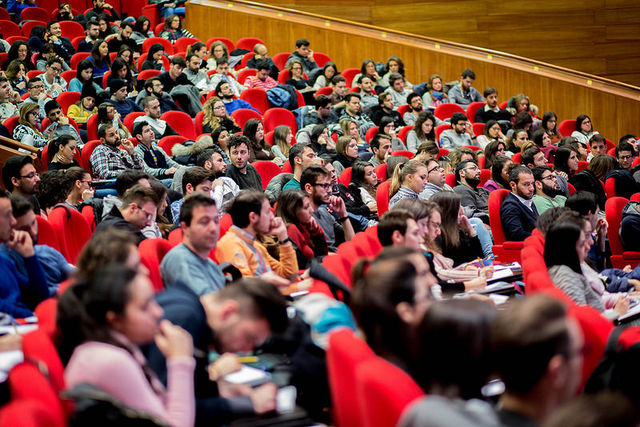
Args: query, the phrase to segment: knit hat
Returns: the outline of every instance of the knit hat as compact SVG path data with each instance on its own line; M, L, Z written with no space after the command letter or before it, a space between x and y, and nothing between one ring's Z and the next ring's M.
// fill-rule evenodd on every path
M97 93L93 85L93 82L84 82L81 92L81 94L80 98L82 99L86 97L92 97L97 100Z
M110 91L111 95L115 94L117 91L126 86L126 82L124 80L120 79L114 79L110 81L109 86Z

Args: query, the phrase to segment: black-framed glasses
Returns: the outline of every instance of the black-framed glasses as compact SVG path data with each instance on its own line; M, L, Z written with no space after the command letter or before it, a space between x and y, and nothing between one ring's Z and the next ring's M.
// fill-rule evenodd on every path
M32 172L26 175L21 175L20 178L31 179L35 177L40 177L40 174L37 172Z
M546 179L556 180L557 178L556 176L552 174L553 175L549 175L545 177L541 178L541 180L548 180Z
M439 166L436 166L428 170L428 174L429 174L434 171L439 170L443 170L445 169L441 167L443 166L437 165Z
M332 184L330 183L321 184L323 183L314 183L313 186L320 187L321 187L326 190L330 190L332 188Z

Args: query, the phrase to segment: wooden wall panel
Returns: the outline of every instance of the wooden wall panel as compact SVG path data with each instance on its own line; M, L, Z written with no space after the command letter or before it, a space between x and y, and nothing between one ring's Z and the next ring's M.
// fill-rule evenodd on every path
M438 0L424 1L396 0L392 2L377 0L318 2L314 0L271 0L265 3L359 22L387 28L501 51L563 66L568 63L581 71L613 79L618 78L627 83L640 86L640 74L632 71L640 69L640 2L636 0L585 0L577 3L572 0L544 0L533 2L529 0L514 0L499 2L492 0ZM621 71L616 60L623 56L627 59L628 69ZM566 46L577 47L568 52ZM613 49L602 48L615 44ZM598 57L597 61L592 60L594 55Z
M363 59L370 58L384 62L391 54L403 58L409 79L415 83L427 80L430 74L438 73L447 81L458 79L462 69L472 68L478 77L474 85L481 91L488 86L497 87L501 101L520 92L526 93L539 108L541 113L552 108L561 120L572 119L583 113L591 115L595 128L615 142L625 133L640 134L640 89L594 79L541 64L502 55L496 53L488 57L486 52L462 46L434 42L430 40L368 27L266 8L209 0L191 0L188 4L186 24L190 31L203 40L216 36L228 37L234 40L249 36L261 37L268 45L270 54L293 51L296 38L305 37L311 41L313 50L328 53L340 69L360 66ZM620 69L626 65L621 62Z

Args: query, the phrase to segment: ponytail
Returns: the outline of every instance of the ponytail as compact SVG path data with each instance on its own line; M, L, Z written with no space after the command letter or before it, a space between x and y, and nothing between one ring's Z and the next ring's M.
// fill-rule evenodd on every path
M416 173L420 167L426 167L424 163L420 160L412 159L407 162L402 164L398 164L394 170L392 178L392 182L390 186L390 192L389 196L393 197L404 183L408 175Z

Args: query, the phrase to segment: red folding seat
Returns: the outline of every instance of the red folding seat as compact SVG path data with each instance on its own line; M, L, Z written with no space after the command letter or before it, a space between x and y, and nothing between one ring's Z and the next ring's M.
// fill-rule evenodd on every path
M605 193L607 198L611 198L616 197L616 190L615 179L612 177L605 180L604 187Z
M347 68L340 73L340 75L346 79L346 83L347 87L349 87L353 86L353 80L356 75L360 73L360 69L358 68Z
M29 79L29 80L33 78L41 75L44 74L44 71L40 70L32 70L27 72L27 79Z
M565 137L570 136L577 128L577 123L575 119L571 119L567 120L564 120L558 124L558 130L564 138Z
M200 41L199 39L192 37L184 37L178 39L173 46L174 53L175 52L186 52L188 47L194 44L195 43Z
M30 7L23 9L20 15L20 21L38 20L48 22L50 18L50 14L46 9L39 7Z
M174 247L182 243L183 239L183 235L182 230L181 228L176 228L169 233L168 240L169 244L173 247Z
M257 71L258 70L254 69L245 68L240 71L237 76L237 81L243 86L246 80L249 76L255 76L257 75Z
M377 357L366 343L355 335L353 331L346 329L333 332L329 336L329 344L326 352L328 376L333 406L334 421L338 427L364 426L364 421L358 397L358 390L356 376L356 368L361 364Z
M340 280L346 287L351 287L351 263L346 260L342 256L338 255L333 255L331 254L325 257L324 257L322 262L323 266Z
M62 255L71 263L75 265L79 254L86 243L91 237L92 232L88 223L81 213L74 209L58 206L51 211L48 217L49 221L56 232L60 245Z
M145 114L144 112L131 112L124 117L123 122L124 126L128 129L131 134L133 135L133 125L136 118L146 115ZM154 70L152 71L156 71L158 70Z
M387 180L378 185L376 192L376 202L378 210L378 216L380 217L389 210L389 198L390 200L389 191L391 183L391 180Z
M406 144L406 141L408 133L412 130L413 130L414 126L405 126L399 131L397 136Z
M240 128L243 128L247 121L253 118L263 121L263 118L261 114L253 110L249 109L237 109L231 113L231 116L236 122Z
M60 251L60 245L57 234L52 226L47 219L44 218L39 215L36 215L36 218L38 226L38 244L45 245L49 246L59 251Z
M272 59L274 63L280 70L284 69L288 58L289 58L290 54L291 53L285 52L275 54L272 58Z
M138 248L141 263L149 270L149 279L150 279L156 292L164 290L164 284L160 269L160 264L165 255L173 248L172 244L167 240L160 238L155 238L153 239L146 239L141 242Z
M473 123L472 128L473 126L473 131L476 136L482 135L484 131L485 123Z
M152 69L154 70L144 70L140 72L137 76L138 80L147 80L151 78L155 77L163 73L159 70Z
M177 144L181 144L188 140L184 136L178 135L172 135L161 138L157 145L163 149L168 156L171 156L173 146Z
M238 40L235 45L236 49L244 49L248 50L252 52L256 44L266 44L260 38L252 37L243 37ZM314 54L314 59L315 57L315 52Z
M446 184L450 186L450 187L454 187L456 186L455 175L454 173L449 173L445 175Z
M524 245L523 242L506 241L501 219L500 210L501 205L504 200L509 194L509 190L503 189L499 189L490 193L489 198L489 212L491 227L495 244L491 247L494 255L499 262L509 262L520 261L520 252Z
M370 143L373 138L378 132L378 127L376 126L368 129L365 134L365 140L368 142L366 143Z
M378 179L382 182L382 181L386 181L387 177L387 163L383 163L375 167L375 172Z
M235 45L233 41L227 38L223 37L214 37L209 39L208 39L206 43L207 50L211 50L211 45L216 41L220 41L224 43L227 47L229 52L233 51L235 49Z
M23 34L19 26L13 22L9 20L0 20L0 32L4 37L19 36L23 35L28 37L30 34Z
M630 201L622 197L613 197L606 200L605 211L608 227L608 236L612 254L611 261L613 267L622 269L627 265L634 267L640 263L640 252L632 251L624 251L619 233L622 217L622 209Z
M62 36L67 38L71 40L76 37L85 36L85 30L83 26L77 22L73 21L59 21L62 33Z
M264 113L264 128L265 132L273 131L277 126L281 125L285 125L289 127L294 135L296 134L297 130L297 123L295 117L292 112L286 109L282 108L271 108Z
M81 94L78 92L70 91L66 91L57 96L56 99L60 104L63 112L66 115L69 107L79 101Z
M403 156L409 158L407 159L412 159L415 155L413 152L406 150L397 150L391 153L392 156Z
M189 115L181 111L168 111L161 115L161 119L166 121L178 134L190 140L195 140L197 135L196 134L195 127L193 121Z
M466 109L466 115L468 119L472 124L476 123L475 119L477 111L481 108L482 108L487 104L484 102L474 102L470 104L469 104ZM477 132L476 135L480 135ZM475 134L475 130L474 128L474 132ZM484 125L484 123L481 124Z
M9 384L12 400L19 401L31 399L42 403L46 409L46 419L50 422L46 424L37 424L55 427L64 427L66 423L64 411L61 402L53 388L45 376L34 363L28 362L22 362L13 367L9 373Z
M322 52L314 52L314 59L317 65L321 68L325 66L328 62L332 62L331 58L326 54Z
M60 425L56 415L46 405L46 404L34 399L21 399L12 401L0 409L0 425L4 426L29 427L58 426Z
M352 167L348 167L343 170L340 175L338 179L339 183L343 184L343 185L347 186L351 183L352 171Z
M239 98L247 102L254 108L260 112L260 114L263 114L271 107L267 98L266 90L262 88L251 88L244 90L241 94Z
M376 357L356 365L356 379L357 395L364 422L362 427L384 427L397 425L404 410L425 394L420 387L409 374L395 365L379 357Z
M450 119L454 113L460 113L465 114L463 107L453 103L445 103L447 104L442 104L436 107L435 112L434 110L434 115L441 120Z
M277 166L274 162L270 161L266 161L256 161L252 163L258 172L261 178L264 190L267 186L270 180L282 172L279 166Z
M152 45L157 43L161 44L164 48L165 53L169 55L173 55L174 49L170 41L164 38L160 37L151 37L144 40L142 47L142 53L147 53Z
M443 124L435 127L435 133L436 141L438 144L439 146L440 142L440 138L441 134L444 130L451 129L451 126L448 124ZM447 153L448 155L448 150ZM444 154L439 154L442 155Z

